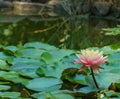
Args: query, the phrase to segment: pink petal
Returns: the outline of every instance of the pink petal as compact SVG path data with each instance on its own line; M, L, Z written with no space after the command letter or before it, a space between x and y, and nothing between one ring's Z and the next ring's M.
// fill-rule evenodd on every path
M104 63L108 60L107 56L105 57L104 57L101 59L99 59L97 64L99 65Z
M100 71L99 70L100 66L96 65L90 67L92 68L94 72L99 73Z
M81 56L81 60L84 61L84 64L89 65L93 64L91 63L93 62L89 59L87 59L89 58L85 56Z
M93 61L99 60L102 56L102 53L99 53L99 54L93 57L92 60Z

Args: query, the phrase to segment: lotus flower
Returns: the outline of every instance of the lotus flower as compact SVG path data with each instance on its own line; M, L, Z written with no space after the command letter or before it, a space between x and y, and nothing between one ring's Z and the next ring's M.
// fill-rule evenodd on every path
M81 54L77 54L77 56L79 59L74 61L76 62L74 63L78 64L82 64L83 65L80 69L79 71L82 71L88 68L89 67L91 67L92 68L94 72L99 73L99 70L100 66L98 66L106 62L107 60L107 56L103 56L103 53L98 51L99 50L93 51L95 50L90 50L86 49L88 50L83 50L82 49Z

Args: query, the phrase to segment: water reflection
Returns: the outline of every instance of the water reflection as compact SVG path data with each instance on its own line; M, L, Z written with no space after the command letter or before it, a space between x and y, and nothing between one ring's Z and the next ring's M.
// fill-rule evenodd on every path
M6 17L0 17L0 35L1 39L0 40L1 44L6 45L12 45L23 44L27 42L35 41L39 41L54 45L57 47L62 48L76 49L80 49L89 47L96 46L100 47L118 42L120 38L120 36L119 35L115 36L105 36L103 32L100 30L103 28L110 27L114 27L119 24L120 24L120 22L115 21L91 18L91 20L88 16L88 18L83 17L71 18L64 19L66 18L57 19L57 18L46 19L39 17L15 17L10 16Z

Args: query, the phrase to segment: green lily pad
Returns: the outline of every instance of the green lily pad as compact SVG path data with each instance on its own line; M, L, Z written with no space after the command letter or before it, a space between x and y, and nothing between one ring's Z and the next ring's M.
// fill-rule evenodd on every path
M68 50L60 49L62 50L57 49L59 50L54 50L49 52L45 52L41 55L41 59L47 63L48 64L58 62L63 59L63 58L68 56L76 52L72 50Z
M12 66L11 65L11 70L18 71L20 71L26 69L33 69L34 70L40 67L39 65L29 64L23 64L20 63L16 64Z
M0 84L7 85L11 83L9 82L0 81Z
M11 56L6 55L4 52L0 52L0 59L6 59L10 57Z
M0 92L0 98L3 99L18 99L20 97L20 93L18 92Z
M106 54L111 54L118 51L119 50L115 50L113 49L109 46L103 46L105 47L101 48L101 52L102 51Z
M62 75L62 73L65 69L70 68L78 68L78 66L74 64L68 63L62 63L58 62L60 63L51 64L43 66L37 69L37 71L36 71L38 75L48 77L53 77L60 78Z
M116 92L115 92L111 90L112 91L109 91L105 92L105 94L107 97L116 97L116 99L119 99L120 97L120 93ZM113 99L115 98L113 98L111 98Z
M24 84L28 82L30 80L20 77L18 73L13 71L10 72L0 71L0 80L13 82L16 83L20 83Z
M20 75L28 78L35 78L39 77L36 73L36 69L27 68L29 69L24 69L20 71L19 72Z
M36 59L40 59L41 54L46 51L44 50L43 50L32 48L28 48L30 49L23 49L18 51L17 53L20 53L16 56L20 57L31 58Z
M33 94L32 96L38 99L74 99L74 97L72 95L65 93L61 91L62 92L45 92Z
M37 48L41 49L48 50L48 51L58 49L55 47L44 43L38 42L33 42L29 43L26 43L24 46L24 48Z
M73 76L68 76L67 79L68 80L71 82L84 85L87 85L85 78L85 75L80 74L76 74Z
M30 58L16 57L18 58L14 58L12 62L12 65L19 64L30 64L37 65L41 65L46 64L44 62L36 59Z
M52 56L49 52L44 52L43 54L42 52L41 58L40 56L41 60L42 60L46 62L47 64L54 63L55 62Z
M83 87L77 90L76 91L76 92L80 92L86 94L92 92L97 92L98 90L99 89L89 86L85 87Z
M47 78L41 77L43 78L36 78L32 80L29 81L26 85L26 87L32 90L39 91L47 91L56 90L60 88L62 83L63 82L59 79L55 78Z
M14 54L16 52L18 48L15 46L8 46L4 48L7 50L9 50L13 52Z
M5 61L0 59L0 69L3 70L9 70L10 68Z
M101 73L97 75L96 74L96 79L100 88L107 88L111 85L109 84L116 82L119 78L120 80L120 78L119 74L113 73L108 73L110 72L106 73ZM94 87L96 87L93 80L91 76L87 76L86 79L87 82L89 86L96 88Z
M0 85L0 91L7 90L11 88L10 86L6 85Z

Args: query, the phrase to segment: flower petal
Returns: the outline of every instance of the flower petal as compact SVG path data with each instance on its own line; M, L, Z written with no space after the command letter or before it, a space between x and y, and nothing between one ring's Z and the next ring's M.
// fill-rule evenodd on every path
M84 70L88 67L90 67L97 73L99 73L100 66L98 66L104 63L108 60L107 56L103 56L103 52L99 52L98 50L94 51L95 50L91 50L85 49L87 50L81 50L81 54L77 54L77 56L79 59L74 62L77 64L81 64L85 65L81 67L83 68L79 69L81 70L79 71Z
M90 67L92 68L94 72L99 73L100 72L99 68L100 70L100 66L96 65L94 65Z

